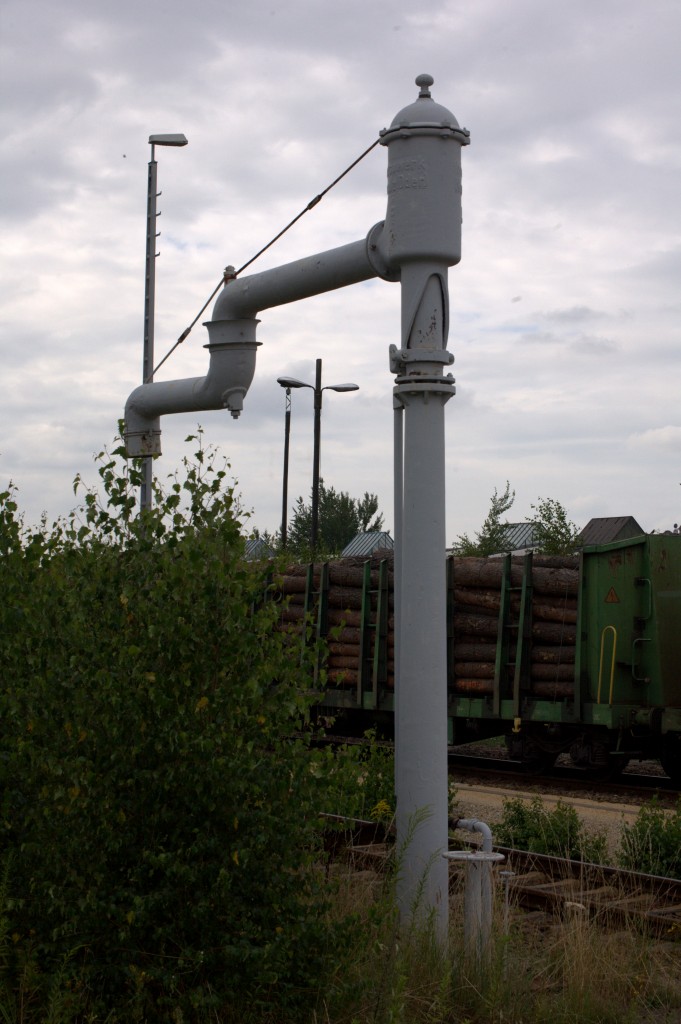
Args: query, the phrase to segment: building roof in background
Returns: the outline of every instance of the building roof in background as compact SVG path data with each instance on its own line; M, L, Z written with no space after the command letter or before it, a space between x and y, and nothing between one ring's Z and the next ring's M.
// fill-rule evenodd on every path
M273 557L274 553L272 549L263 538L248 538L245 544L245 558L248 560L265 559Z
M505 543L506 550L515 551L528 549L534 547L534 524L526 522L524 523L507 524L505 528Z
M379 549L383 549L394 550L394 541L388 532L373 531L359 534L342 550L341 557L356 557L367 556Z
M614 517L592 518L582 530L579 535L577 542L581 545L604 544L620 540L624 540L641 535L645 532L632 516L624 516L622 517Z

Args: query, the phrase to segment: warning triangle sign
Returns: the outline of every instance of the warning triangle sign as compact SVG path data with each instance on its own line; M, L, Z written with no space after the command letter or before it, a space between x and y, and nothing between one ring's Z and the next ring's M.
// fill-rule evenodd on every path
M620 600L614 588L615 587L611 587L607 594L605 599L605 603L620 603Z

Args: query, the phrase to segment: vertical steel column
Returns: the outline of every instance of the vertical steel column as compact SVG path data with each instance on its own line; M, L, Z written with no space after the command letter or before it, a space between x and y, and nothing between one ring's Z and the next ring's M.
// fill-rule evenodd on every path
M311 549L312 557L315 557L317 546L320 490L320 444L322 397L323 390L321 385L322 367L322 361L319 357L316 361L316 369L314 393L314 437L313 460L313 485L311 519Z
M186 136L179 134L155 134L148 137L151 148L151 157L148 167L146 261L143 364L142 386L153 382L154 370L155 265L156 254L156 239L159 234L156 230L156 222L159 215L157 208L157 164L155 157L155 145L175 147L187 146ZM140 494L140 511L151 508L152 496L153 463L151 454L145 452L142 469L142 482Z
M151 159L148 165L146 254L144 322L143 363L142 384L153 382L154 358L155 277L157 202L157 162L155 158L155 146L151 144ZM150 456L143 459L142 466L143 477L140 494L140 507L142 511L151 508L152 498L153 461Z
M397 656L395 697L397 833L401 859L397 895L403 921L433 921L438 939L446 939L448 922L448 871L442 855L448 848L446 561L444 406L454 391L452 376L442 371L454 361L447 349L448 321L448 268L460 261L461 211L461 146L468 144L468 132L460 127L451 112L431 99L432 76L420 75L415 79L420 91L416 101L398 113L380 141L389 148L387 216L376 244L390 268L399 267L401 288L401 347L390 346L391 371L396 375L393 404L404 412L395 414L396 525L401 523L395 555Z
M282 506L281 545L282 549L286 549L287 539L287 508L289 457L290 445L291 403L291 387L285 387L285 432L284 455L283 473Z
M398 844L403 851L397 894L403 919L425 919L434 914L436 931L444 939L448 923L448 868L441 855L448 847L448 786L447 753L445 497L444 460L444 406L452 391L451 384L415 379L398 384L396 392L404 408L402 531L399 610L399 668L396 683L396 771Z
M403 529L402 521L403 499L403 461L404 433L403 429L404 407L399 397L394 394L393 401L394 414L393 418L394 432L394 562L393 567L394 581L394 728L395 750L402 748L399 736L399 718L398 707L401 688L400 682L401 660L401 633L402 625L401 604L402 582L402 560L401 556Z

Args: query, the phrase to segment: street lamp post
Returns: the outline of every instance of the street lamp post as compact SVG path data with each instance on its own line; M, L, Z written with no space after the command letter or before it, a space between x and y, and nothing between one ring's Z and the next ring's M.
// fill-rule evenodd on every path
M183 134L158 134L148 136L151 147L151 157L148 168L147 214L146 259L143 364L142 384L153 382L154 360L155 265L156 254L155 247L156 239L161 232L156 232L156 220L160 215L157 211L156 201L158 196L157 187L157 163L155 157L155 149L156 145L178 147L187 145L188 141ZM140 496L140 510L150 509L152 501L152 484L153 470L152 456L147 456L143 463L143 477Z
M281 544L282 550L286 548L287 540L287 512L288 478L290 438L291 406L291 386L282 385L285 389L285 431L284 454L283 477L282 510L281 539Z
M322 359L318 358L316 364L315 385L309 384L293 378L281 377L277 379L278 383L290 393L290 388L311 388L314 393L314 438L313 461L312 513L311 536L311 550L313 557L316 550L318 533L320 476L320 447L321 425L322 395L324 390L331 390L337 392L347 392L359 390L359 385L352 383L346 383L322 387L321 383L322 375ZM288 463L288 448L285 447L285 477L287 477ZM285 489L287 485L287 479L285 479Z

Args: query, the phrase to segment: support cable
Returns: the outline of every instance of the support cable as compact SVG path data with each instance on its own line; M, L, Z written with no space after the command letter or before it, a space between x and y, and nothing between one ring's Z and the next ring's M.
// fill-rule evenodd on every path
M218 284L188 327L184 330L175 343L152 371L145 383L151 382L159 369L165 363L180 344L184 342L204 312L224 283L235 278L254 262L275 243L308 212L314 208L333 187L337 184L365 157L379 144L381 139L377 139L322 191L311 200L289 223L253 256L236 271L231 267L226 268Z

